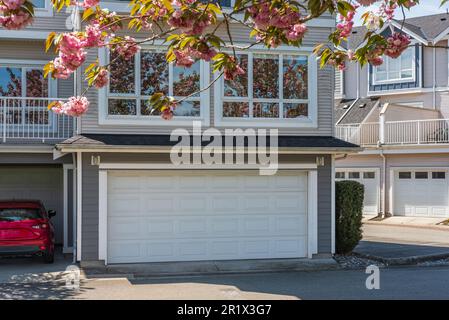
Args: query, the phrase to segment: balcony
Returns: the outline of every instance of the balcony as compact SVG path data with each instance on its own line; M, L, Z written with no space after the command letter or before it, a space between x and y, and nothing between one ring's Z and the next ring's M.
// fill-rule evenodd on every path
M449 119L428 119L424 120L390 121L381 121L378 123L348 124L336 126L336 137L346 141L351 142L366 147L374 147L380 145L420 145L443 144L449 143Z
M72 136L76 125L74 118L64 115L58 115L47 109L48 104L54 101L61 101L61 99L51 98L34 98L12 97L0 97L0 143L17 144L37 143L52 144L63 140Z

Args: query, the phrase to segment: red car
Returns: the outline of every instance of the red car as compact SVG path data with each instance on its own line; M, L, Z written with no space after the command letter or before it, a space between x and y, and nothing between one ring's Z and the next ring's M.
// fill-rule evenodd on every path
M13 200L11 201L0 201L0 255L41 255L46 263L53 263L54 259L54 227L50 219L56 214L53 210L46 211L41 201L25 201Z

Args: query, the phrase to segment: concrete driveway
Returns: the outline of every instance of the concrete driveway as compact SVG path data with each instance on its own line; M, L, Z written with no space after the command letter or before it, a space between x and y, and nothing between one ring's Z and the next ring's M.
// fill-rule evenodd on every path
M67 267L72 265L72 258L65 258L59 251L55 257L55 262L52 264L45 264L40 257L24 257L8 258L0 257L0 299L56 299L67 298L73 295L73 291L65 287L65 276Z
M445 229L436 229L419 227L401 226L394 226L386 224L365 224L363 227L363 241L356 247L355 251L359 253L386 258L402 258L418 256L428 256L449 253L449 228Z

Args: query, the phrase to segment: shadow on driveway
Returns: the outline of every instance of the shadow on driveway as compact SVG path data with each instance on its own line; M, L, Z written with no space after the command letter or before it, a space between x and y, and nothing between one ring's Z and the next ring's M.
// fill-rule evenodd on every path
M80 282L81 289L76 286L77 289L68 286L66 281L69 276L73 277L73 274L66 271L68 267L73 268L71 257L64 257L60 249L55 256L55 262L52 264L45 264L40 257L0 257L0 299L67 299L77 295L83 290Z

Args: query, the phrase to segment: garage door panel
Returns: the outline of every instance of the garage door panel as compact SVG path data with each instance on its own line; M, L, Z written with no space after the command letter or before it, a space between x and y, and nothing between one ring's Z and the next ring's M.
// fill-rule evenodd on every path
M292 173L284 177L272 176L259 176L257 172L240 171L233 173L228 171L181 172L164 172L140 171L127 178L127 185L134 180L140 180L133 185L139 185L139 191L134 194L132 210L129 210L129 196L119 196L119 192L123 188L109 188L108 193L108 263L172 261L190 261L224 259L246 259L291 257L303 257L307 255L307 193L303 190L307 190L307 174L299 171L293 172L298 176L291 178ZM111 171L108 176L108 186L121 184L121 180L126 173ZM169 194L154 187L168 180L173 187ZM139 247L124 255L119 252L137 244ZM286 189L281 193L277 186L282 186ZM127 212L120 217L121 209ZM115 202L127 202L120 205ZM256 183L260 179L261 185Z

